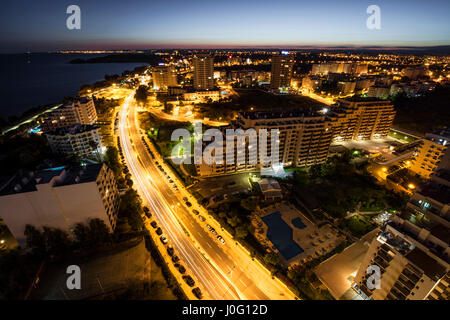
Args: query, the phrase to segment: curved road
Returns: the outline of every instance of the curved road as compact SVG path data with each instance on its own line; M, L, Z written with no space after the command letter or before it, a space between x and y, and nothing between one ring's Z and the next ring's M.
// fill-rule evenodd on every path
M184 206L180 192L175 192L168 183L168 179L161 173L148 153L142 141L137 122L136 109L132 93L126 99L119 114L120 139L124 155L137 189L154 214L167 237L181 259L202 289L206 296L211 299L252 299L256 300L269 299L294 299L295 297L287 287L279 281L272 279L269 272L256 262L226 234L221 234L226 240L226 244L220 244L204 227L197 217Z

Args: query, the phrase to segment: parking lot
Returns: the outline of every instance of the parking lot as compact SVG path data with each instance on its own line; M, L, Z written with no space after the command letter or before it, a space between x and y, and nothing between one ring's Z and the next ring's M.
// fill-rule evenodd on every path
M200 181L194 186L190 188L190 191L199 193L203 198L209 199L213 197L230 196L242 192L248 192L251 187L249 180L249 173L240 173L227 176L219 177L214 177L210 178Z

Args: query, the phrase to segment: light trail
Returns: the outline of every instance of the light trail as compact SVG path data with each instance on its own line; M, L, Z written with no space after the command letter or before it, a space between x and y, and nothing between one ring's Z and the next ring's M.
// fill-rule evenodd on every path
M201 223L183 206L178 206L182 194L173 191L154 163L142 142L135 110L135 106L131 104L135 92L131 92L126 98L120 111L119 120L120 141L125 159L129 167L138 192L151 209L168 239L172 244L177 253L207 297L213 299L296 299L289 289L277 279L272 279L270 272L257 261L253 261L248 252L242 247L236 244L234 239L226 233L221 235L227 239L225 245L220 244L203 228ZM176 212L172 208L176 208Z
M217 282L213 282L205 277L204 273L206 268L210 272L215 272L207 261L203 261L203 269L198 268L198 261L194 262L192 258L194 257L198 260L206 260L197 250L191 246L187 246L178 239L185 237L184 232L175 217L167 202L161 203L161 196L152 196L142 177L151 177L141 165L140 169L133 160L133 154L130 150L130 140L127 136L127 132L126 127L122 124L127 123L128 128L128 108L133 96L133 92L127 98L124 104L120 124L120 139L125 157L129 165L134 178L138 185L139 192L144 195L144 199L150 206L162 225L164 231L167 235L170 241L174 243L174 246L182 259L191 270L195 273L193 276L202 282L202 287L206 289L211 298L216 299L222 299L226 298L239 299L239 296L231 292L229 288L218 275L213 274ZM221 293L217 292L218 282L222 286L225 292ZM229 297L225 297L226 292L232 295ZM131 145L131 150L135 147ZM154 193L157 188L153 188Z

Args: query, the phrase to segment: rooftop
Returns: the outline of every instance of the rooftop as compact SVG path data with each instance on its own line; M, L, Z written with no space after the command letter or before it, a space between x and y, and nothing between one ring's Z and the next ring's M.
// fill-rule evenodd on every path
M446 272L446 268L440 264L434 259L418 248L414 248L414 249L405 255L406 258L418 267L430 278L434 280L440 279Z
M95 181L98 176L103 164L91 164L78 166L51 168L36 172L18 173L11 178L0 190L0 196L37 191L37 185L50 184L54 187L90 182Z
M392 103L388 100L381 99L376 97L369 97L355 96L357 95L349 97L348 97L337 100L339 101L358 102L381 102L390 104Z
M247 111L239 113L239 116L247 119L256 120L273 119L290 118L294 118L313 117L322 118L323 116L315 111L308 109L304 110L292 110L288 111L284 110L266 111Z

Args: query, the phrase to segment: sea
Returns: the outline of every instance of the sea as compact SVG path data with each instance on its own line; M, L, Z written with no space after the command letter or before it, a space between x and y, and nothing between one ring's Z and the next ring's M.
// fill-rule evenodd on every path
M126 70L132 71L135 67L145 65L145 63L100 63L70 64L69 61L79 58L84 59L101 56L106 54L80 54L44 53L25 53L23 54L0 54L0 117L7 119L12 116L20 116L29 109L43 105L60 103L64 97L75 96L82 85L104 80L105 75L120 74Z

